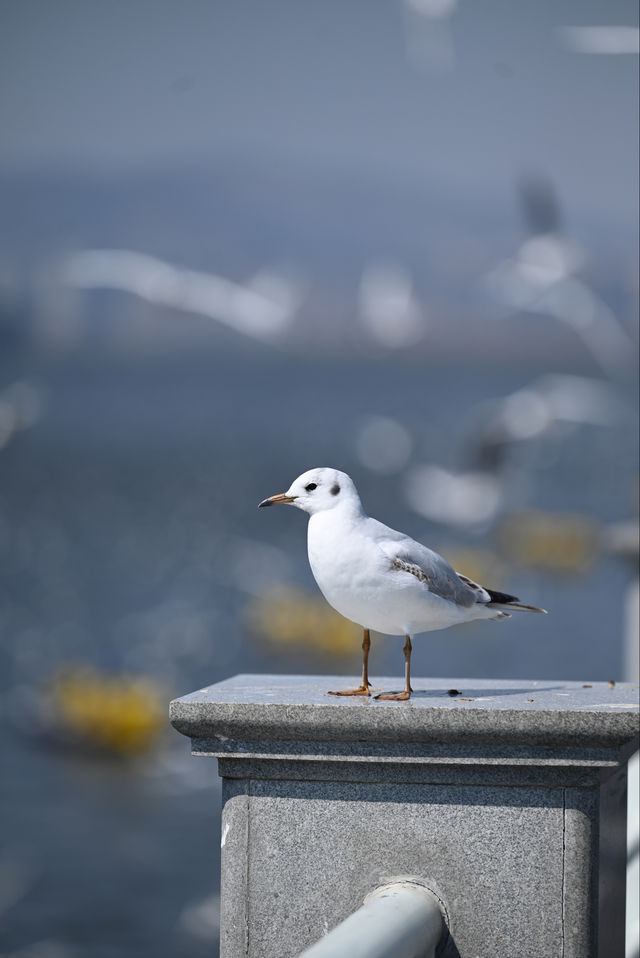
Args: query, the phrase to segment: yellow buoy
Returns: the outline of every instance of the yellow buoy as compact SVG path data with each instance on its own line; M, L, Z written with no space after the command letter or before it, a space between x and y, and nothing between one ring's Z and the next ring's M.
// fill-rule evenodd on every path
M58 674L52 682L51 697L56 721L80 742L115 753L126 754L143 751L152 745L158 734L166 725L165 708L159 690L148 679L105 675L90 667L71 667Z
M601 548L601 532L598 523L590 517L579 514L555 514L531 511L516 513L504 519L498 530L498 542L502 551L507 557L520 564L556 572L581 573L588 571L598 559Z
M265 595L255 598L247 607L246 618L248 626L253 633L274 643L284 645L296 645L335 657L350 656L358 647L358 637L362 635L360 628L333 611L323 599L312 596L304 591L291 586L282 586Z

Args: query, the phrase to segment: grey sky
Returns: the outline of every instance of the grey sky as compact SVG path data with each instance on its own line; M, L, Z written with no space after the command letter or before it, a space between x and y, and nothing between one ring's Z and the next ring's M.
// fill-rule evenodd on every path
M637 3L626 0L559 0L535 3L506 0L461 0L449 21L436 24L436 30L449 31L455 55L455 68L442 74L414 68L407 58L407 30L414 32L421 18L409 18L401 0L234 0L226 3L200 0L5 0L0 5L2 24L0 44L0 170L57 165L118 170L175 163L205 163L221 153L238 151L343 169L363 169L500 193L525 169L550 173L567 207L603 213L630 226L637 212L637 56L584 56L566 50L557 37L561 25L637 24Z

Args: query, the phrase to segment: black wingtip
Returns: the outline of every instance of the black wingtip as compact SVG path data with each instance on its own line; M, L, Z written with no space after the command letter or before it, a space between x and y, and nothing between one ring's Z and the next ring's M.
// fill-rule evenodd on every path
M497 591L492 590L487 588L486 591L490 597L491 603L504 604L517 603L520 601L518 597Z

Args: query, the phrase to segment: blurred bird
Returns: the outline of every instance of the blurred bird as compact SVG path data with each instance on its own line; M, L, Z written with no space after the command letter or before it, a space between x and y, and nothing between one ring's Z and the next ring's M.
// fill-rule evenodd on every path
M637 345L609 306L592 290L581 276L587 261L585 250L563 232L560 199L550 179L544 176L527 176L522 179L518 189L524 223L528 235L514 256L503 261L485 277L486 285L494 297L511 311L551 316L574 330L604 370L611 374L628 365L637 354Z
M455 472L433 463L417 464L410 468L404 478L405 495L413 510L432 521L479 530L492 522L500 513L524 506L529 492L530 476L536 460L538 442L564 442L572 430L588 425L609 426L625 414L625 408L610 385L599 380L572 375L545 375L508 395L479 405L473 418L468 425L464 449L464 469Z
M342 615L364 627L362 684L356 689L328 693L339 695L369 695L368 661L371 629L387 634L404 635L405 683L403 692L378 694L375 698L389 700L409 700L412 691L410 680L411 635L439 629L477 619L505 619L514 610L541 612L545 610L523 604L514 596L487 589L458 573L438 554L403 534L366 515L354 484L349 475L331 468L315 468L304 473L294 481L287 492L269 497L260 503L260 507L289 503L309 513L308 536L308 556L316 582L327 600Z

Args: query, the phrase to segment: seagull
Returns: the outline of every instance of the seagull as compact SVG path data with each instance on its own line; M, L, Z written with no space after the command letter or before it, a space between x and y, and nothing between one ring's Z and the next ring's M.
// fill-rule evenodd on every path
M520 603L517 597L485 588L453 569L442 556L404 534L366 515L354 483L348 475L333 468L323 467L306 471L293 482L287 492L271 496L260 503L259 508L281 504L290 504L308 513L308 557L316 582L328 603L342 615L363 628L363 664L361 684L358 688L328 692L333 695L370 695L368 664L371 631L406 636L403 650L405 663L403 692L377 694L376 700L409 701L412 690L410 680L411 636L478 619L506 619L513 610L545 613L544 609Z

